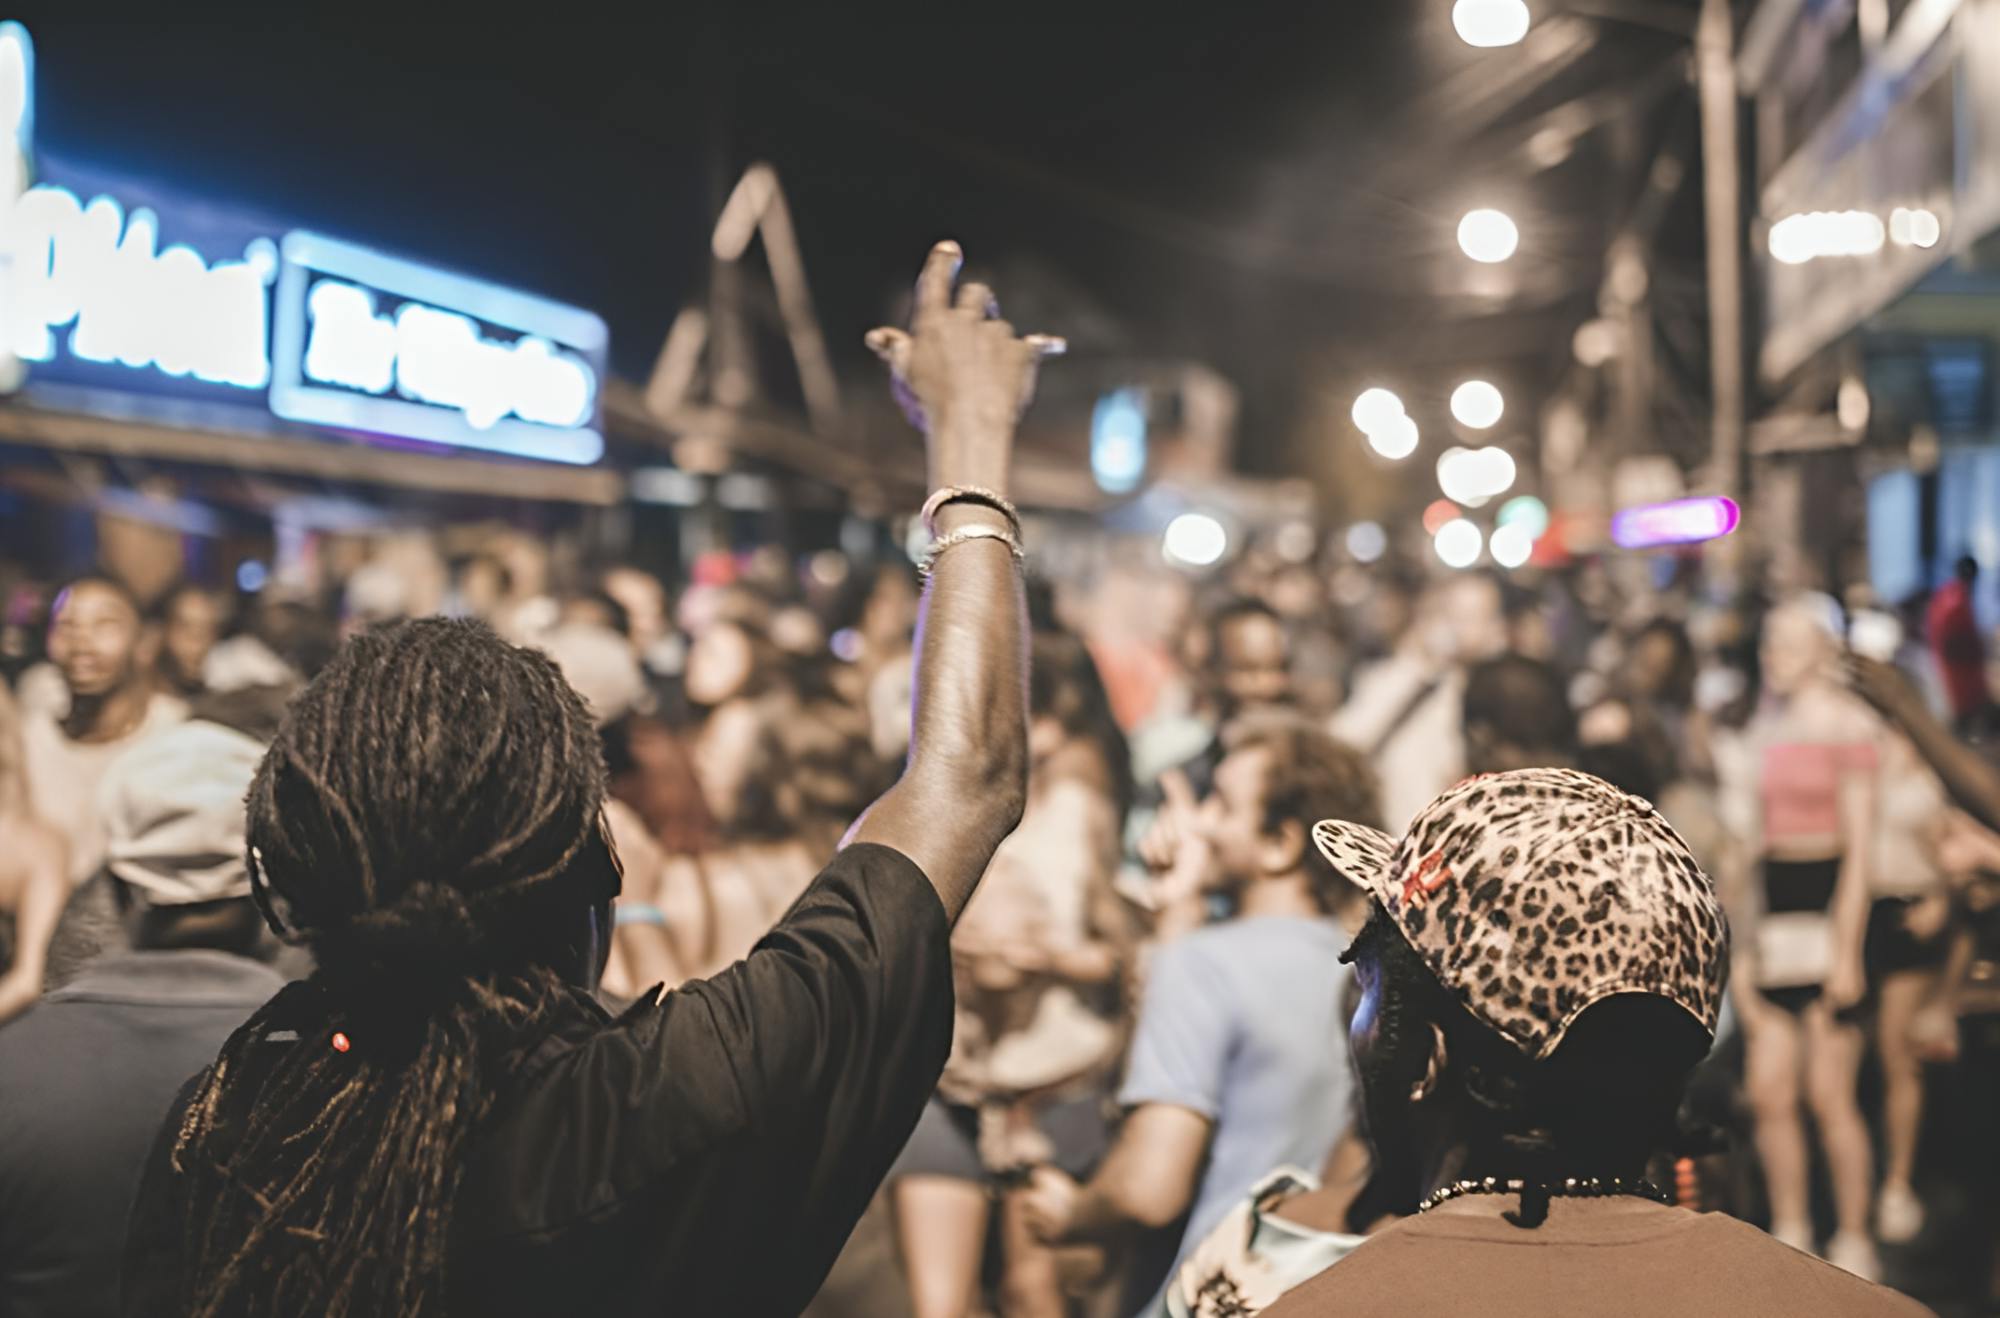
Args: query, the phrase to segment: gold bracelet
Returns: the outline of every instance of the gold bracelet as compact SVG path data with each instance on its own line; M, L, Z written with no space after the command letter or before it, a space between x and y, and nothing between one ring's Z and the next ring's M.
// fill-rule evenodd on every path
M934 571L937 560L948 550L962 544L977 540L995 540L1007 545L1016 564L1024 562L1024 550L1014 535L1000 528L981 523L973 523L960 528L932 543L925 552L919 567L920 580L928 583Z
M935 491L927 498L920 512L920 522L934 538L937 534L935 518L945 505L957 502L968 502L987 507L1002 514L1008 522L1013 534L1018 537L1022 531L1017 507L1004 496L987 488L975 486L945 486Z

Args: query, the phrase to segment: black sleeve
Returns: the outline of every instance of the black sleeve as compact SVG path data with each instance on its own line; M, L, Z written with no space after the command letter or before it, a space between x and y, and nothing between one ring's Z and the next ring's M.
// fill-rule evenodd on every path
M726 1275L731 1289L711 1301L741 1313L797 1312L810 1298L911 1131L949 1053L954 1016L948 921L932 886L912 861L888 847L856 844L837 857L747 958L722 973L633 1008L509 1097L503 1146L536 1154L485 1161L461 1191L459 1208L479 1220L488 1281L510 1272L507 1242L550 1248L582 1270L595 1237L640 1239L647 1258L638 1288L677 1301L679 1312L705 1312L709 1285ZM587 1266L631 1262L621 1245Z
M129 1318L144 1318L180 1312L186 1301L182 1273L182 1214L170 1159L183 1116L207 1071L187 1081L173 1101L150 1150L130 1215L121 1271L119 1312Z
M752 1129L772 1132L806 1119L851 1136L906 1106L913 1122L940 1073L952 1039L953 997L948 921L932 886L912 861L888 847L863 843L841 853L747 958L714 978L685 986L681 994L704 1007L715 1031L719 1055L728 1061Z

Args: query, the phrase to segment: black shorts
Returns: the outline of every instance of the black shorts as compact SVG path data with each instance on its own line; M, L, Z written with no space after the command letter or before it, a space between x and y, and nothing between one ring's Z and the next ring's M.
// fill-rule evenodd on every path
M976 1108L948 1103L935 1095L925 1108L910 1139L891 1170L890 1179L911 1175L944 1177L994 1187L1003 1179L981 1162L978 1144L979 1113ZM1034 1122L1054 1147L1054 1165L1076 1179L1087 1179L1109 1148L1113 1124L1103 1094L1091 1092L1076 1097L1054 1100L1038 1108Z
M1772 1005L1794 1016L1803 1016L1807 1008L1822 996L1823 990L1820 984L1758 988L1757 993Z
M1918 901L1908 898L1883 898L1874 901L1869 912L1864 955L1871 995L1885 977L1904 972L1935 969L1942 966L1947 949L1942 935L1920 940L1904 924L1909 911Z

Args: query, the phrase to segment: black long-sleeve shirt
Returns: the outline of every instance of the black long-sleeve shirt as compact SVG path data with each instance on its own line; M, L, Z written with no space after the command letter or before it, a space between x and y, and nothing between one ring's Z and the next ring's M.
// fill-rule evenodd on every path
M474 1138L455 1204L445 1283L446 1309L453 1315L790 1315L808 1303L913 1126L949 1052L953 1014L947 919L933 888L910 860L890 848L856 844L838 856L749 957L721 974L640 1004L614 1020L579 992L507 1084ZM186 1305L179 1247L188 1206L168 1161L177 1114L156 1145L133 1215L122 1306L127 1315L169 1315Z

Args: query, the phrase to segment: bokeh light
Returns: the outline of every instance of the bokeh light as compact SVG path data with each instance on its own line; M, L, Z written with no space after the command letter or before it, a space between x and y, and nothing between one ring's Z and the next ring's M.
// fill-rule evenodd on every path
M1455 389L1450 400L1450 407L1453 417L1462 424L1474 429L1487 429L1498 423L1504 413L1504 398L1499 389L1489 382L1476 379L1464 382Z
M1420 433L1414 421L1406 415L1399 415L1378 429L1368 432L1367 437L1370 447L1381 456L1393 460L1400 460L1408 457L1417 449L1420 439Z
M1482 208L1468 212L1460 221L1457 232L1459 245L1466 255L1476 261L1489 264L1502 262L1514 255L1519 243L1519 232L1513 220L1500 210Z
M1386 533L1380 525L1370 520L1353 524L1346 533L1345 542L1348 553L1359 563L1372 563L1380 559L1387 547Z
M1422 516L1422 524L1427 534L1434 535L1446 523L1460 516L1462 510L1448 499L1437 499L1427 506Z
M1366 434L1372 434L1405 416L1405 407L1399 396L1384 387L1369 387L1357 397L1351 409L1351 415L1355 425Z
M1179 515L1169 523L1163 539L1163 552L1170 562L1196 567L1212 566L1222 558L1228 547L1228 532L1217 519L1207 514L1192 512Z
M1550 513L1542 500L1531 495L1523 495L1509 500L1499 508L1496 518L1496 525L1503 527L1519 525L1530 540L1536 540L1546 533L1550 524Z
M1517 475L1516 463L1505 450L1497 447L1473 449L1454 447L1439 457L1436 469L1440 489L1446 498L1467 507L1478 507L1512 487Z
M1527 563L1533 552L1534 537L1530 535L1523 524L1516 523L1497 527L1490 537L1489 547L1494 561L1504 568L1515 569Z
M1524 0L1457 0L1452 12L1453 27L1462 40L1475 48L1497 48L1517 44L1525 38L1533 21Z
M1483 544L1483 536L1477 525L1463 518L1454 518L1440 527L1433 538L1433 547L1440 560L1450 567L1463 569L1478 561Z

